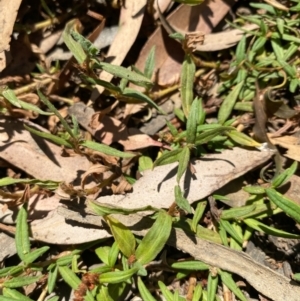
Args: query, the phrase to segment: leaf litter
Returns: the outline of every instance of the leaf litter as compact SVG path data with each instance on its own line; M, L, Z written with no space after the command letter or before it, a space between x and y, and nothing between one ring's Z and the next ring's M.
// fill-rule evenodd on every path
M24 279L11 271L12 278L4 281L3 297L43 299L53 292L58 268L61 278L73 289L75 297L100 298L123 300L121 296L111 291L112 284L122 286L123 281L138 277L140 295L152 301L148 275L155 275L152 266L159 254L169 254L167 260L187 259L183 252L211 266L202 276L206 283L197 276L196 281L203 290L202 294L214 301L217 284L220 288L217 294L225 296L224 284L243 301L247 289L240 290L235 273L257 290L252 298L269 298L273 300L297 300L298 289L288 278L298 279L297 256L284 259L284 264L290 267L289 274L279 275L281 260L274 254L272 270L246 255L249 241L267 257L266 244L273 242L278 251L285 246L293 247L291 237L297 244L299 237L298 220L299 206L297 166L288 159L298 161L299 127L297 94L300 84L297 75L297 50L300 42L293 30L299 6L287 6L275 1L253 1L251 5L227 1L204 1L200 5L190 6L169 1L128 1L57 4L50 1L40 1L37 7L17 2L5 8L6 24L2 31L1 58L1 129L0 134L1 156L0 203L1 239L8 247L0 250L4 278L7 269L6 257L17 254L27 269L39 257L52 262L41 274L48 278L48 293L36 286L39 277ZM167 282L170 292L156 279L155 296L175 298L180 286L182 296L193 295L192 300L198 300L192 286L185 290L182 279L191 280L190 273L177 274L173 268L173 279ZM92 270L79 262L90 249L79 244L95 244L99 254L105 249L109 254L108 266L98 267L97 281L89 279ZM74 255L63 264L38 244L51 244L52 254L67 250L69 245L75 246ZM117 28L106 41L100 50L98 41L111 28ZM32 289L14 290L11 281L19 281L15 287L23 287L32 281ZM175 257L165 247L165 243L178 250ZM16 249L7 233L16 234ZM177 92L180 100L173 103L170 96ZM66 62L60 51L71 54ZM98 275L108 286L99 285ZM136 246L133 234L140 236ZM294 19L289 19L288 11L294 15ZM137 292L131 289L131 299ZM225 186L235 193L228 194ZM82 281L76 275L82 274ZM92 290L97 285L98 292Z

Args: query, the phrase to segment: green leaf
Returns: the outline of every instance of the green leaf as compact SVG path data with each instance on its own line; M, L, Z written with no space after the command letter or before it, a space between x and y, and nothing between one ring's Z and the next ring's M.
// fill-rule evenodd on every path
M220 227L223 227L225 229L227 233L231 235L231 237L235 239L236 241L242 245L243 243L243 238L234 228L228 221L220 219L219 221L220 225Z
M62 145L71 148L73 148L72 144L70 143L66 140L60 137L53 135L49 133L39 131L27 126L27 125L24 124L24 128L33 134L51 141L59 145Z
M115 85L109 82L101 80L101 79L84 76L84 79L91 84L95 85L99 85L104 87L104 88L112 93L114 93L118 95L122 93L122 88ZM124 85L124 82L123 83Z
M177 176L176 179L177 183L179 183L181 178L186 171L187 169L190 158L190 150L188 146L184 146L179 156L179 163L177 172Z
M5 281L2 283L3 287L11 288L15 288L22 287L29 285L38 281L42 278L42 275L38 276L21 276L9 279L10 280Z
M145 76L151 80L152 75L154 70L155 64L155 46L153 46L150 51L146 59L144 71Z
M169 291L167 287L162 281L158 281L158 285L161 291L161 292L165 298L166 300L167 301L173 301L173 294Z
M246 301L248 300L244 295L235 282L232 278L232 275L229 273L225 271L218 269L218 273L220 276L222 281L235 295L238 299L242 301Z
M47 283L48 287L48 293L51 294L54 290L56 283L58 275L58 266L56 265L55 264L54 268L50 269L48 275Z
M152 81L146 77L137 73L120 66L113 65L105 62L96 62L94 67L97 67L113 75L118 77L127 79L131 82L139 86L141 86L147 88L151 88L153 85Z
M153 162L151 158L152 157L146 156L142 156L140 157L139 158L139 164L138 168L140 172L142 172L146 170L151 170L153 167Z
M169 34L169 37L177 40L184 41L185 39L184 35L182 33L176 32L175 33Z
M72 130L66 121L55 107L39 90L37 91L39 98L40 96L40 100L57 116L65 130L67 131L70 136L76 139L77 138L74 134Z
M2 93L3 97L5 97L10 103L19 108L24 108L22 109L29 110L35 112L39 114L49 116L54 114L51 112L46 112L40 109L40 108L33 104L28 103L18 99L16 96L14 91L9 89L5 89Z
M211 271L208 276L207 287L207 301L215 301L216 294L218 283L218 275L213 275Z
M150 98L148 96L137 90L135 90L131 88L125 88L122 93L123 96L135 99L141 102L145 102L149 105L153 107L162 114L165 115L165 112Z
M240 65L243 61L245 59L246 53L246 35L243 35L242 39L239 42L236 49L236 56L235 63L238 65Z
M300 237L300 235L297 235L289 233L279 229L273 228L275 227L268 226L255 219L250 219L248 218L243 220L243 222L251 228L260 232L261 232L275 236L287 238L292 239L299 239Z
M300 273L297 273L293 275L292 278L296 281L300 282Z
M266 193L271 202L272 202L280 208L288 215L292 218L298 223L300 223L300 206L288 198L287 198L278 192L271 188L266 188Z
M106 301L114 301L114 300L110 295L108 289L109 291L109 288L104 286L101 286L101 288L99 294L97 294L97 300Z
M33 300L14 289L7 288L3 288L3 292L4 300L0 295L0 300L7 301L5 300L16 301L14 300L23 301L33 301Z
M205 209L207 205L207 202L205 201L203 201L198 203L193 217L192 222L191 228L195 233L197 229L197 226L203 215Z
M210 267L206 264L200 261L181 261L183 262L178 262L171 264L172 268L178 269L189 270L195 271L204 270L208 270L209 268Z
M96 255L97 255L102 262L109 266L109 259L108 259L111 247L105 246L104 247L100 247L95 250Z
M230 220L232 219L237 220L242 219L242 218L255 210L256 206L257 205L254 204L246 206L231 208L232 209L223 210L221 215L221 219L226 220Z
M74 40L80 44L85 52L89 54L89 56L95 56L99 53L99 49L93 45L90 41L80 34L72 29L70 31L71 35L74 39Z
M243 190L251 194L256 194L254 195L259 194L257 195L261 194L264 194L265 192L265 188L264 188L260 186L245 186L247 187L243 187Z
M123 152L115 149L109 146L95 142L89 140L85 140L85 141L80 142L80 145L84 146L90 149L92 149L101 153L103 153L107 155L119 157L124 158L130 158L135 156L134 154Z
M163 153L154 163L154 165L153 167L164 165L172 163L179 161L180 155L182 151L182 149L178 148L180 149L177 149Z
M243 146L252 147L260 147L261 145L262 144L255 141L255 140L243 133L236 130L231 130L233 131L227 131L226 134L228 136L235 142Z
M181 189L179 185L177 185L174 187L175 197L175 201L179 208L180 208L188 212L188 213L192 213L192 209L187 199L183 197Z
M192 55L186 54L182 66L181 77L180 81L181 87L181 95L182 105L183 111L186 117L188 117L192 103L194 97L193 96L193 88L195 72L196 68L191 56Z
M21 108L20 100L17 98L13 90L6 88L8 89L4 89L1 94L2 94L2 96L6 99L14 106L18 108Z
M0 269L0 277L3 278L9 276L13 276L14 274L18 274L23 271L24 267L22 266L12 266L8 267Z
M45 246L34 250L29 253L24 255L24 260L23 258L24 263L29 264L34 262L37 258L41 256L51 248L49 246Z
M64 30L62 34L63 40L79 64L82 64L87 58L87 56L84 51L82 47L79 42L75 41L71 35L71 31L76 27L76 22L78 22L77 20L73 19L67 23Z
M222 103L218 113L218 121L220 124L224 124L224 123L228 118L229 117L236 102L238 98L238 96L244 84L244 83L243 79L239 84L236 85L224 100Z
M150 229L146 234L139 245L136 251L136 259L143 265L148 263L154 259L163 248L169 237L171 231L172 225L172 219L170 215L163 211L159 212L156 220Z
M62 266L69 265L72 261L74 255L72 253L71 255L67 255L59 258L56 260L56 264L59 266Z
M281 62L284 58L284 53L283 48L281 44L281 42L279 38L274 38L272 39L271 40L271 44L276 57L278 61L281 60Z
M285 24L284 19L280 18L276 18L276 22L278 30L282 36L284 33L284 28Z
M117 261L119 253L120 249L119 251L118 243L116 241L111 245L113 246L109 249L108 258L108 264L110 267L114 267Z
M138 287L138 289L140 294L142 298L142 300L147 301L156 301L156 299L152 296L150 292L147 288L139 276L138 278L138 283L137 281Z
M291 177L296 171L298 167L298 165L297 161L293 161L295 162L288 168L280 174L275 177L272 181L272 186L275 188L279 187L285 184Z
M259 37L255 40L255 41L252 47L252 51L257 52L262 48L263 48L267 41L267 38L263 36Z
M27 213L26 209L22 206L19 211L17 217L17 221L15 238L16 248L19 258L24 261L26 253L27 254L29 254L30 250L29 230L28 228L27 217Z
M234 129L232 128L234 127L226 126L222 126L218 127L214 128L216 129L209 130L197 135L196 141L195 143L196 147L198 145L204 144L210 141L215 137L224 133L225 131Z
M66 266L59 266L58 269L60 274L64 280L72 289L76 290L81 282L81 281L78 277L71 269Z
M194 291L192 301L199 301L202 295L202 286L199 284L198 283L194 289Z
M133 268L125 271L115 271L101 274L99 277L100 284L101 283L118 283L123 282L129 279L135 274L137 273L139 269L136 267Z
M199 98L195 98L195 99L192 104L191 107L188 118L187 117L186 132L186 139L187 143L194 144L196 139L197 127L198 124L200 119L200 107L202 107L202 104Z
M5 177L1 179L0 180L0 187L9 185L21 183L24 184L36 184L40 186L51 187L56 187L59 183L60 182L50 181L46 180L46 181L35 179L17 179L9 177Z
M105 219L107 222L111 230L114 237L115 241L118 246L119 250L128 258L132 255L134 254L136 246L136 241L134 236L130 230L124 225L116 219L108 215Z

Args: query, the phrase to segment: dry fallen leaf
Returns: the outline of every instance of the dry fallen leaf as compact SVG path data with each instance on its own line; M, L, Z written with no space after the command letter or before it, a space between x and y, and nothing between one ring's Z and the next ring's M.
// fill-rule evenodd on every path
M125 5L121 8L119 30L114 40L111 45L109 50L107 54L107 60L112 64L117 65L121 65L124 59L131 47L135 40L140 29L144 14L147 2L146 0L127 0ZM91 100L95 101L98 97L105 89L101 86L97 86L93 91L91 96ZM113 75L103 71L100 75L100 79L110 82L113 77Z
M150 146L154 146L161 147L162 143L154 140L149 136L143 133L137 128L127 128L123 123L116 119L112 117L105 115L101 118L101 122L93 122L93 129L90 125L90 122L94 114L94 110L90 107L86 107L83 103L77 103L69 108L69 113L74 115L77 119L80 125L90 132L95 138L95 139L104 144L110 145L113 142L117 142L123 145L125 151L134 150L145 148Z
M77 185L80 184L80 175L88 169L91 163L84 156L66 157L62 157L61 154L62 149L58 146L45 140L45 139L32 135L24 129L23 122L22 120L14 119L7 117L0 117L0 157L6 161L24 171L35 179L46 180L71 182L75 181ZM27 121L26 124L37 128L34 124ZM40 126L39 130L43 130Z
M300 162L300 141L299 137L291 136L282 136L280 137L273 138L269 137L269 138L272 144L281 146L282 147L286 149L287 149L287 151L284 155L284 156L296 161Z
M9 46L11 38L11 35L13 31L13 27L16 19L18 10L20 5L22 1L20 0L13 1L5 0L1 0L0 3L0 30L1 34L0 45L0 58L1 56L0 65L0 73L6 66L6 62L4 61L6 58L4 51L9 51Z
M188 199L192 203L209 195L232 180L244 174L248 171L262 164L272 156L273 152L266 151L262 152L256 151L251 151L239 148L235 148L232 150L227 150L220 154L215 154L207 155L200 159L192 162L196 172L193 176L187 174L183 183L181 183ZM157 167L152 171L145 171L143 177L136 182L133 186L133 192L125 195L116 195L100 197L97 201L115 206L127 208L137 208L149 205L159 208L168 208L174 200L174 186L176 183L176 164L167 165ZM51 221L56 215L51 213L48 217L42 220L37 220L32 223L33 235L35 239L57 244L77 244L106 237L108 233L101 231L93 231L87 234L87 229L83 228L76 227L76 231L68 224L64 224L61 220L59 223L59 230L54 223L50 228Z

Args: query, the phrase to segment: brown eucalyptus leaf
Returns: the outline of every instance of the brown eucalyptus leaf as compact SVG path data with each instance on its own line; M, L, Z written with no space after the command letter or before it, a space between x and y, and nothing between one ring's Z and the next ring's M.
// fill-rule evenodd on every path
M193 176L189 173L181 180L180 185L186 193L185 196L191 204L196 201L204 198L234 179L259 166L272 157L273 151L262 151L264 152L246 150L241 148L235 148L232 150L226 150L220 154L213 154L207 155L200 159L192 162L196 172ZM109 204L113 206L128 208L129 209L143 207L149 205L158 208L167 208L174 202L174 187L176 184L176 175L177 163L157 167L153 170L145 170L142 178L137 181L133 186L133 192L125 195L114 195L101 197L96 200L102 204ZM63 216L60 220L55 214L51 214L50 216L42 220L34 221L32 225L33 232L36 239L58 244L73 244L81 243L101 238L101 234L107 237L107 233L100 230L91 232L86 237L86 229L81 230L79 226L74 230L71 225L63 222ZM142 212L140 215L147 214ZM49 227L50 223L53 226ZM56 225L56 218L58 220Z
M66 157L61 156L62 149L58 146L45 140L45 139L32 135L24 129L24 121L7 117L0 117L0 157L6 161L22 170L37 179L44 180L60 181L71 182L76 181L78 185L80 181L79 175L87 170L90 164L87 158L82 156ZM27 121L26 124L37 128L33 123ZM38 127L38 130L45 131L42 127Z

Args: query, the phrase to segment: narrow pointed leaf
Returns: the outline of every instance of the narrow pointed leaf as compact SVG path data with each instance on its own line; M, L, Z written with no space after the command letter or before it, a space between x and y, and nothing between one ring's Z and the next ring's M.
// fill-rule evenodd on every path
M49 246L46 246L39 248L30 252L31 253L25 254L24 259L23 261L27 264L32 263L39 257L49 250L50 248Z
M218 283L218 275L214 276L210 271L208 278L207 287L207 301L214 301L216 296L216 294Z
M200 134L198 134L196 140L195 145L199 145L207 143L213 139L215 137L223 133L228 130L232 130L233 128L234 127L226 126L222 126L220 127L216 127L215 129L209 130L206 131Z
M300 237L300 235L292 234L282 230L266 225L255 219L251 219L249 218L243 220L246 225L251 228L257 231L265 233L270 235L287 238L290 239L299 239Z
M60 274L66 283L73 289L77 289L81 281L78 277L71 269L66 266L59 266L58 269Z
M178 149L163 153L154 163L154 167L168 164L173 163L179 161L180 155L182 151L182 149L178 148L180 149Z
M151 76L152 77L155 65L155 46L153 46L150 51L146 59L144 71L145 76L149 79L151 80Z
M296 171L298 167L298 165L297 161L293 161L295 162L288 168L277 176L272 180L272 186L276 188L277 187L284 185Z
M196 139L197 127L199 123L201 110L202 106L201 100L197 98L195 98L191 106L191 107L188 118L187 119L186 130L187 134L186 135L186 139L187 143L194 144Z
M234 228L228 221L220 219L219 224L220 222L220 226L224 228L228 234L230 234L232 238L233 238L238 242L241 244L243 243L243 238Z
M134 83L141 86L150 88L153 84L151 80L144 76L120 66L113 65L105 62L97 62L94 67L97 67L113 75L118 77L127 79L133 83Z
M24 124L24 128L30 132L40 137L44 138L53 142L61 146L65 146L71 148L73 147L71 143L70 143L66 140L60 137L53 135L49 133L39 131L27 126L27 125Z
M125 88L122 93L123 96L132 98L137 100L140 102L144 102L153 107L160 113L165 115L165 113L153 100L143 93L137 90L136 90L129 88Z
M142 300L147 301L156 301L156 299L152 296L150 292L147 288L139 276L138 279L138 289L140 294L142 298Z
M79 64L81 64L86 60L87 56L84 51L80 43L74 40L71 34L71 30L74 30L76 27L76 20L71 20L71 21L67 23L63 32L62 36L65 43Z
M194 82L195 70L196 70L195 65L190 55L186 53L184 61L182 65L181 77L180 81L181 85L181 93L182 107L186 118L189 114L193 99L193 86Z
M115 241L118 246L119 250L128 258L135 253L136 241L134 236L130 230L120 222L116 219L108 215L105 219L107 222L111 230L114 237Z
M33 301L33 300L14 289L7 288L3 288L3 294L4 298L3 300L1 295L0 298L0 300L6 301L10 300L17 301Z
M51 102L38 90L37 92L39 97L40 97L40 100L57 116L65 130L66 130L71 137L76 138L72 130L69 125L59 112Z
M266 193L271 202L272 202L280 208L288 215L292 218L298 223L300 223L300 206L288 198L271 188L266 188Z
M29 285L38 281L42 278L42 274L41 276L21 276L13 278L3 282L2 284L4 287L11 288L16 288L23 287Z
M197 271L200 270L208 270L209 268L210 267L206 264L200 261L184 261L180 262L177 262L172 264L172 268L187 270Z
M28 226L27 217L27 213L26 209L22 206L18 212L17 221L16 231L15 240L17 252L20 259L23 260L25 259L25 255L29 253L30 251L29 231Z
M235 142L243 146L252 147L260 147L261 145L262 144L255 141L255 140L243 133L236 130L231 130L233 131L227 131L226 134L228 136Z
M183 175L186 171L188 166L188 164L190 160L190 150L188 146L184 146L181 153L180 152L179 159L179 163L177 173L177 177L176 179L178 184Z
M170 215L163 211L161 211L158 215L156 220L150 229L144 237L138 247L136 251L136 259L143 265L148 263L154 259L159 253L163 248L169 237L171 231L172 223L172 219Z
M181 189L179 185L177 185L174 187L175 197L175 201L178 206L179 207L183 210L187 211L188 213L192 213L192 209L187 199L183 197Z
M115 149L109 146L95 142L88 140L86 140L80 143L80 145L81 145L107 155L124 158L130 158L135 156L134 154L123 152Z
M115 242L112 245L112 246L109 251L108 256L108 264L110 267L114 267L116 263L118 258L119 252L120 251L118 245L115 240Z
M218 113L218 121L220 124L224 124L224 123L228 118L231 114L233 108L238 98L238 96L244 84L244 83L243 79L239 84L237 84L224 100L223 103L222 103Z
M232 278L232 275L229 273L225 271L218 269L218 273L220 276L222 281L235 295L237 297L242 301L246 301L248 300L244 295L235 282Z
M99 276L99 279L100 283L118 283L123 282L129 279L135 274L138 272L138 268L136 267L133 268L125 271L116 271L112 272L104 273Z
M203 201L198 203L192 220L192 223L191 227L194 232L196 232L198 224L203 215L205 209L207 205L207 202L205 201Z

